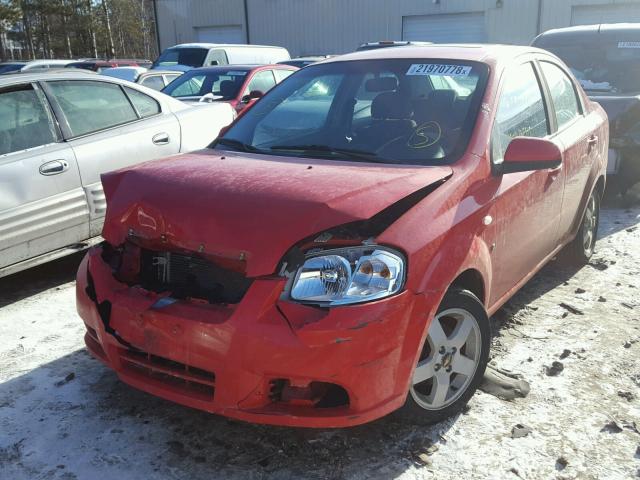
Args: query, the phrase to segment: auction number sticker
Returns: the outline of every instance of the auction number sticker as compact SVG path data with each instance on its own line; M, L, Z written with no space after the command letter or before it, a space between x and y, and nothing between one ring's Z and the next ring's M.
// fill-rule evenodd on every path
M423 75L440 76L463 77L467 77L471 72L473 66L439 64L412 64L406 74L407 75Z

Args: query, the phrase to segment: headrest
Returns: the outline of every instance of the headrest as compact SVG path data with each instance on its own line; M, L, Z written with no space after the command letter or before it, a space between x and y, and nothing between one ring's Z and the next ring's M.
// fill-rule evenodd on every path
M412 108L409 100L397 92L384 92L375 97L371 106L371 117L378 119L410 119L412 115Z
M223 80L225 81L220 82L220 94L224 97L234 97L236 93L237 86L235 82L231 80Z
M438 110L452 107L454 103L457 99L457 93L453 90L433 90L429 95L427 101L430 109Z
M380 77L376 78L370 79L365 82L365 90L368 92L379 92L392 91L397 89L398 84L398 80L394 77Z

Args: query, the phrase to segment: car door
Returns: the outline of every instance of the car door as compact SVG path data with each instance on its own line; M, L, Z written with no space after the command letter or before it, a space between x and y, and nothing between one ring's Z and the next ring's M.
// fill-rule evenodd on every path
M499 171L508 143L517 136L551 138L553 125L549 116L541 82L532 62L528 61L507 69L504 75L491 137L491 158L496 183L495 206L496 218L486 221L495 221L498 238L493 253L494 275L491 301L495 302L536 269L555 247L557 243L559 222L561 211L564 182L564 166L553 169L503 174Z
M90 235L98 235L101 231L106 205L100 177L103 173L146 161L171 155L180 152L181 131L178 120L171 112L163 111L160 103L150 96L138 90L114 82L98 80L54 80L45 82L46 93L62 119L61 126L68 143L74 150L78 163L82 184L89 202L90 212Z
M585 116L583 107L574 82L564 69L557 64L549 60L540 60L538 64L549 93L550 103L550 113L555 120L556 132L553 138L562 144L564 148L563 166L565 177L565 187L560 211L559 232L559 242L565 241L570 234L579 209L579 205L582 198L592 165L595 162L593 156L598 154L600 142L605 139L600 139L593 133L599 120L591 116Z
M70 146L63 142L52 113L44 95L37 83L20 83L0 89L0 269L89 238L88 208L73 150Z

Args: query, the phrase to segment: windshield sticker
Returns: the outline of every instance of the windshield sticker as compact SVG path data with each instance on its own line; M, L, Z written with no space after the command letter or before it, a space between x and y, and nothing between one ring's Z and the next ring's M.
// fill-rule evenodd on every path
M406 74L407 75L422 75L439 76L462 77L467 77L471 72L472 68L471 66L439 64L412 64Z
M627 42L620 41L622 42L618 42L618 48L629 48L640 49L640 42L632 41L633 42L625 41Z
M244 71L229 71L225 73L227 74L225 75L232 76L244 76L248 73Z

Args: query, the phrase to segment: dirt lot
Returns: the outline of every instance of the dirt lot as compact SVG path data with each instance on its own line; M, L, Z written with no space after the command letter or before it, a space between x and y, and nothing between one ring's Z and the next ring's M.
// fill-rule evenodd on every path
M640 477L640 208L608 208L603 211L599 243L592 264L576 272L551 263L495 316L494 361L497 366L522 374L532 385L529 397L508 402L478 391L465 414L428 429L404 426L385 419L354 429L323 431L252 426L180 407L130 389L83 350L83 327L75 312L73 277L80 257L73 257L0 281L0 479L169 479L234 478L242 479L369 478L428 479L432 478L615 479ZM528 435L513 439L512 430L519 423L532 429Z

